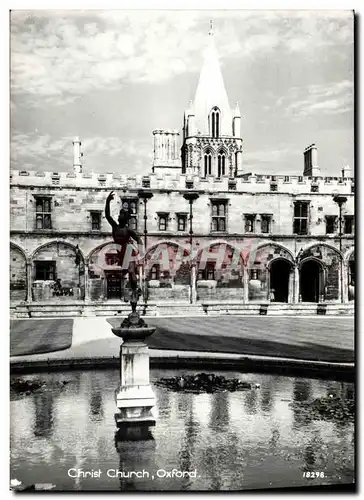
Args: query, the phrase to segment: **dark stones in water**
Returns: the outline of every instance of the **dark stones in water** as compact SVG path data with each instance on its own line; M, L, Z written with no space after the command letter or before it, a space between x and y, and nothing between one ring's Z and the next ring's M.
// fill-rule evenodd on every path
M167 387L174 391L178 391L198 393L212 393L220 391L231 391L229 392L244 390L249 390L252 388L252 384L233 378L227 378L213 374L200 373L195 375L182 375L178 377L164 378L159 379L156 383L156 385Z
M29 396L31 393L39 390L40 389L46 389L51 388L42 381L38 380L15 379L11 381L11 390L17 393L24 393ZM70 382L68 380L63 380L52 385L52 389L56 387L61 388Z

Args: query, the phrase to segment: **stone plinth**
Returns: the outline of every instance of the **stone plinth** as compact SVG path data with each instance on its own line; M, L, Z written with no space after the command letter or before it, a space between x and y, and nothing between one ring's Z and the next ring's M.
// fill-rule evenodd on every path
M134 427L133 434L139 426L150 426L155 425L155 420L151 412L156 403L155 395L150 385L149 376L149 350L145 340L148 336L154 333L155 328L150 328L146 326L138 327L125 327L123 324L121 327L112 329L113 333L124 340L120 348L120 386L116 393L116 405L119 411L115 415L115 420L118 427L126 428L130 429Z

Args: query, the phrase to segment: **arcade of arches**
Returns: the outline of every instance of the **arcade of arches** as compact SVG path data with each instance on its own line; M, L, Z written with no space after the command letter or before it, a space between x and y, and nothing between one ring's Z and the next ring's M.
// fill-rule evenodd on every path
M137 266L140 285L149 301L173 300L178 301L224 301L293 303L298 302L339 302L342 294L345 303L355 298L355 255L353 250L342 256L338 250L326 244L316 244L300 252L295 258L290 251L277 243L263 244L244 258L239 249L227 243L214 243L201 249L189 259L189 251L172 242L162 242L148 250L143 266ZM28 256L19 245L10 244L10 300L14 303L23 301L74 300L101 301L122 299L127 283L127 277L123 277L117 261L118 245L111 242L96 247L88 256L83 256L74 245L61 241L54 241L41 246Z

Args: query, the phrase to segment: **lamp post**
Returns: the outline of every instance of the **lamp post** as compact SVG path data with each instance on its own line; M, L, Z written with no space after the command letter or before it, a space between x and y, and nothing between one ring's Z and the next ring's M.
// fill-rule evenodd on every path
M190 238L189 237L190 243L190 259L191 257L193 238L193 212L192 208L193 202L199 198L199 194L196 192L188 192L183 195L183 196L188 202L189 200L189 216L190 226L189 230ZM192 275L192 271L190 274L190 303L193 303L193 280L195 279Z
M341 292L341 296L340 298L342 303L344 302L343 283L343 270L342 247L342 208L345 203L346 203L347 199L347 197L337 194L339 195L334 195L333 200L339 207L339 239L340 261L340 278Z
M143 190L139 190L138 193L138 197L143 201L144 205L144 243L145 252L144 257L144 271L145 269L145 261L147 250L147 218L148 220L147 213L147 201L153 197L153 193L149 191ZM146 304L147 300L147 289L146 276L144 276L144 301Z

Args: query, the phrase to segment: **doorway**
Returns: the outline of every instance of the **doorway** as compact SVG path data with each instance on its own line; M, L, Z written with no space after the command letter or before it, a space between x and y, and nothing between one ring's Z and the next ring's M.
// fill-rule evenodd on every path
M308 260L302 264L300 274L300 282L301 286L300 288L301 298L302 302L319 302L322 293L323 287L323 269L322 265L318 262L314 260Z
M291 266L289 262L282 259L278 259L273 261L270 267L270 291L273 298L274 296L274 302L288 302L289 292L289 281Z
M105 273L107 290L106 291L107 299L122 299L122 279L120 271L107 271Z

